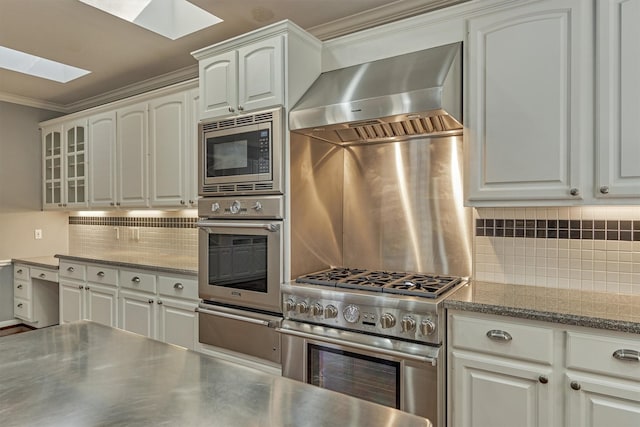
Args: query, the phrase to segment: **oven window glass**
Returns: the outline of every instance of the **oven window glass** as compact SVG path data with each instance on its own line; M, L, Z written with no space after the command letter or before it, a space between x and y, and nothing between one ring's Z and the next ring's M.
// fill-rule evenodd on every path
M209 234L209 284L243 290L267 293L267 236L225 234Z
M270 129L262 129L254 131L246 132L222 136L206 136L206 177L210 178L243 175L266 174L270 173Z
M308 375L307 382L314 385L394 408L400 409L400 363L359 354L312 344L308 344Z

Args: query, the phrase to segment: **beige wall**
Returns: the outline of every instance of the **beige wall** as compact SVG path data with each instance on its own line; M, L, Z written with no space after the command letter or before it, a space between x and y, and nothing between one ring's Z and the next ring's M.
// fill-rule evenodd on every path
M3 102L0 102L0 260L23 257L45 256L68 251L68 216L65 212L41 212L41 143L38 122L61 115L55 112ZM35 228L43 229L43 240L34 240Z

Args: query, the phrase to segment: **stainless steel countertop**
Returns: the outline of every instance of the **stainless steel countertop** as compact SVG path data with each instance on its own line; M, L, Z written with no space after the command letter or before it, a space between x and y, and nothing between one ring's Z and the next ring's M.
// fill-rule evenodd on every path
M264 373L117 329L85 321L40 329L0 338L0 413L2 426L98 426L150 425L185 426L314 426L417 426L428 427L432 424L426 419L292 380Z

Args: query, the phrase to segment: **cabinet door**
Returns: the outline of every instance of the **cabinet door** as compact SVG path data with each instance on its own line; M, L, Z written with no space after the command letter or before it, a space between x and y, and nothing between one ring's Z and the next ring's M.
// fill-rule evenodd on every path
M598 105L597 162L598 170L596 194L601 197L640 197L640 128L638 124L640 117L640 28L640 0L602 0L598 2L597 27L597 55L599 59L597 66Z
M113 287L103 286L92 283L88 283L85 287L86 293L86 319L112 327L117 327L117 288Z
M116 112L117 122L117 157L118 197L117 206L128 207L146 207L148 203L147 175L148 129L148 108L146 103L143 103L120 109Z
M171 299L164 298L158 301L158 339L165 342L185 347L194 350L198 341L197 314L195 311L197 304L184 302Z
M69 282L61 280L59 283L59 320L61 324L81 320L85 318L83 311L84 305L84 286L82 283L74 282Z
M155 313L155 296L151 294L137 293L125 291L121 291L119 300L120 302L120 328L135 333L155 339L156 334L155 330L156 326Z
M62 138L63 132L61 124L53 127L42 129L43 147L43 209L49 209L62 208L64 199L63 190L63 162L64 156Z
M198 125L200 114L200 100L199 89L192 89L188 94L189 105L188 116L188 134L186 148L188 155L189 166L187 168L187 181L188 189L187 194L189 206L193 208L197 208L197 202L199 189L198 186L198 177L200 169L198 161L198 144L199 140Z
M86 168L88 127L86 118L81 120L64 124L64 146L65 160L64 164L65 170L65 192L66 206L70 208L84 208L88 207L87 183L87 172Z
M469 144L467 181L468 201L515 201L576 200L582 198L581 166L589 168L587 151L592 149L592 54L591 31L592 4L579 0L545 0L470 19L468 23L468 46L469 50L468 89L469 113L465 120L468 130L465 134Z
M553 426L555 400L553 383L555 378L551 374L550 366L515 363L509 360L486 356L475 355L454 351L451 358L452 364L450 370L452 377L450 383L452 389L450 402L451 402L452 425L459 427L494 427L535 426L544 427Z
M191 147L187 140L188 131L187 112L187 94L183 92L154 100L149 103L149 123L150 127L149 144L149 171L150 203L152 207L173 206L186 206L188 202L186 193L188 176L195 173L195 169L187 171L190 158L189 148Z
M237 109L238 101L237 60L237 51L232 51L199 61L199 76L200 92L202 96L200 100L201 112L201 119L229 115Z
M89 198L91 207L114 207L116 200L116 188L115 184L116 162L116 116L114 111L104 113L89 118L89 141L90 145L89 152Z
M284 57L283 52L284 36L278 36L238 49L238 83L239 101L238 109L248 111L284 104Z
M574 427L640 426L640 386L636 383L603 377L578 376L573 374L569 374L566 381L567 399L566 426Z

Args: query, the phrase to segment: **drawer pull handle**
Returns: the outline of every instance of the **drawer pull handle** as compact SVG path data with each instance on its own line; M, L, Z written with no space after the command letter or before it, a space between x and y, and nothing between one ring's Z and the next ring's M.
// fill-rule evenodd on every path
M102 271L100 271L95 274L99 277L104 277L105 275L106 274Z
M71 266L67 268L68 273L69 272L73 272L75 271L74 267Z
M41 278L45 278L46 276L46 274L44 273L42 273L38 276Z
M620 349L615 351L612 355L614 358L620 360L625 361L640 362L640 352L634 350L624 349Z
M180 290L184 289L184 287L182 283L175 283L173 287L174 287L174 289Z
M500 330L489 330L486 334L487 337L493 340L507 342L512 340L512 337L508 332Z
M136 284L139 284L141 280L139 277L136 276L132 278L131 281Z
M22 286L24 285L21 284L17 285L18 290L19 289L22 289L24 287Z

